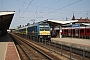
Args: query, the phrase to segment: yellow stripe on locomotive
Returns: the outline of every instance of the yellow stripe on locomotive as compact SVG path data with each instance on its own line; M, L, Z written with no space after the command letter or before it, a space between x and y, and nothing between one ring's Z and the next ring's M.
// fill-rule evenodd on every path
M50 35L50 31L40 31L40 35Z

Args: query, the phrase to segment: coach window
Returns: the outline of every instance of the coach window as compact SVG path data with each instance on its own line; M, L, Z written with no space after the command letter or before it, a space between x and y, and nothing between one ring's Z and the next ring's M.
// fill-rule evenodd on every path
M83 33L84 31L84 29L82 29L79 31Z
M89 29L87 29L87 33L89 33L90 31Z

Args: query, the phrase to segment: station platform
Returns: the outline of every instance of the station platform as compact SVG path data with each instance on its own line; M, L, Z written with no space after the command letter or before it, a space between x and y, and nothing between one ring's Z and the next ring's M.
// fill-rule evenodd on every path
M72 38L68 37L70 38L67 37L65 38L51 38L51 42L52 42L65 45L67 46L71 46L75 48L84 49L87 51L90 51L90 40L88 39L84 39L76 38Z
M17 50L12 39L8 33L7 35L6 35L2 37L0 37L0 60L22 60L20 58Z

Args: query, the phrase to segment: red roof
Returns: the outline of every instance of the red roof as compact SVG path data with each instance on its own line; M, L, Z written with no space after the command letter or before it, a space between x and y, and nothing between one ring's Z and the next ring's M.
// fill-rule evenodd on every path
M84 19L82 19L82 17L79 19L75 19L75 16L73 14L72 20L78 20L77 24L78 23L90 23L90 19L88 19L88 17Z

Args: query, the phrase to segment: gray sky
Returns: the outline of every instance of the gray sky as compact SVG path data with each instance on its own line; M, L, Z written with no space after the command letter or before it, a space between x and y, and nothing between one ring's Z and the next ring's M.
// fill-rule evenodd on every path
M32 23L31 19L32 21L34 18L35 22L37 22L47 19L62 20L66 20L66 16L68 19L69 20L71 20L73 14L73 12L76 18L80 18L80 17L84 18L88 17L90 20L90 0L0 0L0 11L15 11L15 14L12 22L10 28L15 28L20 25L24 25L28 23Z

